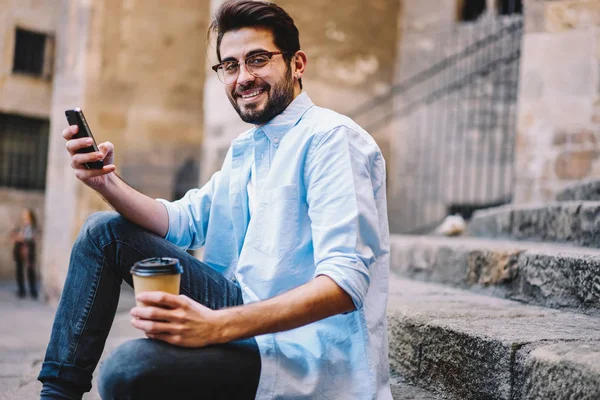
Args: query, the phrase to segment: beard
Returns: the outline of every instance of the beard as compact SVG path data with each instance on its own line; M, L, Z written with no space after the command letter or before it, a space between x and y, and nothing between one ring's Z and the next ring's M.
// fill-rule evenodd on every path
M244 122L259 125L265 124L285 110L294 98L294 83L291 68L287 68L283 78L278 82L272 86L264 82L260 83L256 80L245 86L240 86L232 93L228 95L230 102L240 117ZM262 103L257 103L245 104L243 110L236 100L242 96L237 93L240 91L250 90L251 89L263 89L267 96L266 103L262 109L259 108Z

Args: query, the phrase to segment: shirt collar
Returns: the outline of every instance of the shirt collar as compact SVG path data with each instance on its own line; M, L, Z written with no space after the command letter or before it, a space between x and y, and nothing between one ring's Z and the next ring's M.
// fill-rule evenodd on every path
M284 111L256 130L262 130L271 142L278 143L283 137L301 118L314 104L306 93L304 92L296 97L288 106Z

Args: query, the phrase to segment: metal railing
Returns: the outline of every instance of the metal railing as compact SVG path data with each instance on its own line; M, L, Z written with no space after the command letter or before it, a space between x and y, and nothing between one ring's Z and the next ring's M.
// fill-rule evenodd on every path
M463 24L447 37L441 50L452 53L392 88L385 94L375 98L350 113L370 133L390 128L395 141L393 169L387 170L391 184L390 199L390 225L395 232L427 232L451 212L459 212L468 218L472 210L509 202L512 196L513 157L516 132L516 104L518 88L523 21L521 16L486 16L472 24Z

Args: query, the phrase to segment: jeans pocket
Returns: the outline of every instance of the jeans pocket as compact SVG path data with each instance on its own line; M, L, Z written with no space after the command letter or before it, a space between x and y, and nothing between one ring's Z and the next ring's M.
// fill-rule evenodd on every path
M257 237L255 243L255 247L262 252L270 256L279 258L284 256L292 250L298 245L299 239L298 229L299 225L298 220L299 210L297 185L286 185L273 189L267 190L263 193L259 202L256 215L257 223Z

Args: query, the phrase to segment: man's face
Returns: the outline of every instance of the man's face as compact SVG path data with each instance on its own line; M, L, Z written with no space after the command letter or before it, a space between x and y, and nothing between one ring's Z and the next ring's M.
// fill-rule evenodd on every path
M270 63L270 69L267 75L256 77L250 74L243 64L239 68L239 75L233 83L225 85L227 95L231 103L243 121L257 125L265 124L284 110L294 98L294 81L291 68L285 61L283 55L275 55ZM280 51L273 42L273 36L270 30L262 28L255 28L251 27L228 32L223 35L220 48L222 61L239 61L247 58L248 56L262 52Z

